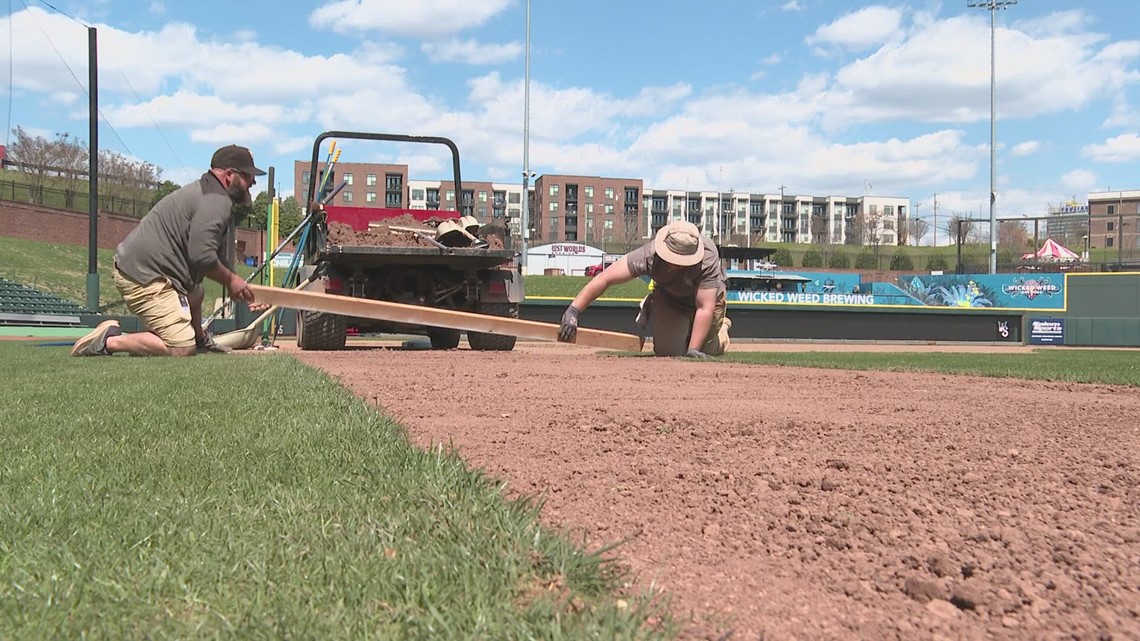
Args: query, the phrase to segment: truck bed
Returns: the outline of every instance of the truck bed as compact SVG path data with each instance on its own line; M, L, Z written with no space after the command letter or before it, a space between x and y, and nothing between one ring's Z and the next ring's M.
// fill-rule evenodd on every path
M318 260L326 260L334 264L349 264L361 267L377 267L394 264L405 265L444 265L459 269L484 269L493 267L515 260L516 252L509 250L496 250L469 248L450 248L446 249L423 247L348 245L329 245L318 255Z

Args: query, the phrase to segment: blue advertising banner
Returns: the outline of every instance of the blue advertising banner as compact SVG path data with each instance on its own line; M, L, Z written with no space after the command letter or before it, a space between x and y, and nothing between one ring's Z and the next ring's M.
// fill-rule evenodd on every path
M1028 318L1029 329L1028 334L1028 340L1029 344L1041 345L1064 345L1065 318Z

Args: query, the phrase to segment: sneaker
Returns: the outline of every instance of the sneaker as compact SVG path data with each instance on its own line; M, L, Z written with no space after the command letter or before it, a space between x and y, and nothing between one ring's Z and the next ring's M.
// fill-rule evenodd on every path
M70 353L71 356L86 356L111 355L106 346L106 341L109 337L121 335L119 320L107 320L96 326L94 330L76 341Z
M196 343L197 351L201 353L230 353L233 349L215 342L212 333L207 332L202 338L196 338Z

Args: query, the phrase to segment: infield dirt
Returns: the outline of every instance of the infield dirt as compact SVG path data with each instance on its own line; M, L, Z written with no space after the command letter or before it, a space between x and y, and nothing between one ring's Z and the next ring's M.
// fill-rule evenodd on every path
M687 639L1139 639L1140 626L1140 390L1107 386L989 379L960 376L820 370L650 358L618 358L575 346L521 343L515 353L414 351L366 346L335 353L296 352L299 359L324 369L402 423L419 446L454 445L470 464L507 483L510 493L542 496L544 522L596 547L623 541L610 555L632 569L638 587L664 590Z

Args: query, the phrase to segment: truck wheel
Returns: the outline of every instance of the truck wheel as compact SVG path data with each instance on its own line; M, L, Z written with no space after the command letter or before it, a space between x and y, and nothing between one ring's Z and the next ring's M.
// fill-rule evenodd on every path
M514 349L518 337L499 334L493 334L469 331L466 336L471 350L490 351L510 351ZM481 305L480 313L497 316L512 318L519 318L519 304L507 303Z
M432 350L447 350L457 348L460 342L460 331L456 330L438 329L433 329L428 331L428 336Z
M319 312L300 310L297 314L296 330L298 347L303 350L339 350L345 347L347 332L347 320L344 316Z

